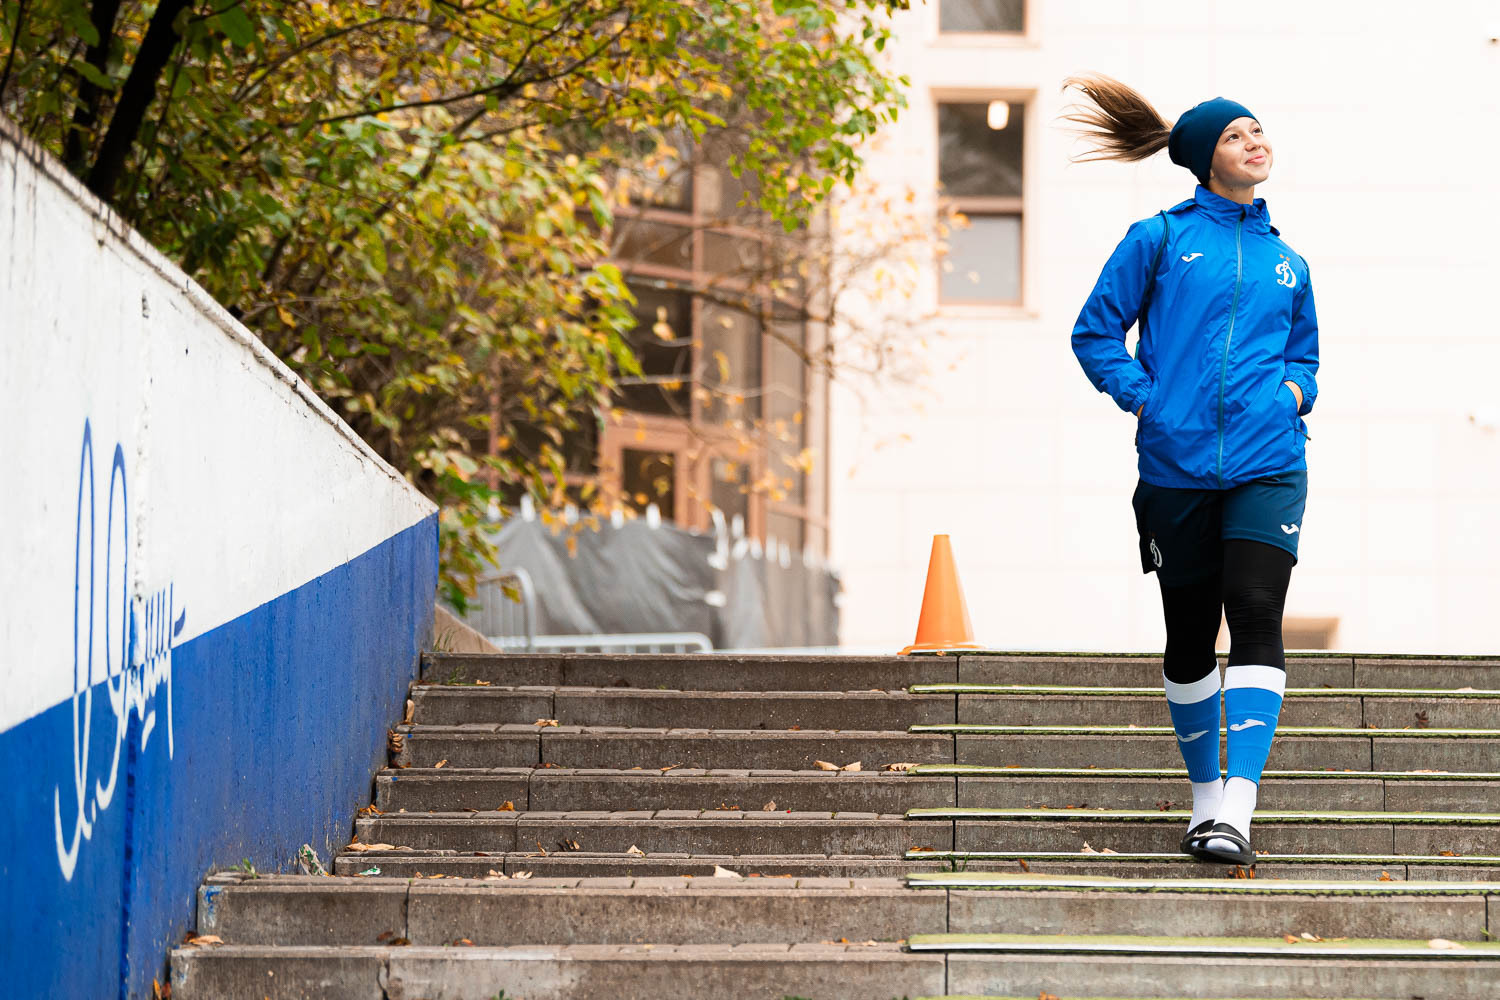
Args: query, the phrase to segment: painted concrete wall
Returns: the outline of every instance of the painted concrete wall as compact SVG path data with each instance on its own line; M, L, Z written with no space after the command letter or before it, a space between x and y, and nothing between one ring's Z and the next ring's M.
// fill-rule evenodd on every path
M1101 268L1131 222L1192 196L1195 180L1163 154L1139 165L1068 162L1086 148L1063 131L1061 81L1072 72L1103 71L1141 90L1169 121L1199 101L1221 94L1243 102L1260 117L1277 150L1272 179L1258 189L1283 237L1309 260L1321 329L1320 396L1307 419L1310 496L1287 615L1339 618L1336 646L1358 650L1493 652L1500 644L1500 327L1493 308L1493 275L1500 272L1500 204L1488 165L1500 157L1500 134L1490 127L1500 105L1500 5L1480 0L1425 5L1316 3L1252 10L1224 0L1032 0L1030 36L1017 42L937 37L937 2L902 15L891 65L912 77L911 108L872 151L871 167L884 184L932 192L936 178L936 102L1011 97L1026 99L1024 307L942 309L946 338L929 355L934 374L924 394L885 398L879 412L861 412L846 394L833 401L833 560L846 585L842 639L847 647L893 649L912 641L932 534L950 532L979 640L1008 648L1160 649L1164 638L1157 584L1139 569L1130 499L1135 484L1134 419L1091 387L1071 352L1069 332ZM936 305L931 289L909 307L914 316Z
M196 885L210 869L248 860L262 870L284 869L305 841L327 858L350 834L353 811L364 803L432 621L437 552L435 510L227 313L0 119L0 567L0 909L8 915L0 942L0 964L13 995L63 997L147 996L169 948L190 924Z

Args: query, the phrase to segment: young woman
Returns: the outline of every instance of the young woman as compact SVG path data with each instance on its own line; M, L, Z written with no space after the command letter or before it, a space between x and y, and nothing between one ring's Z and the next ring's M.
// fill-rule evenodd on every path
M1181 850L1200 858L1247 865L1256 859L1248 838L1259 783L1278 721L1286 679L1281 629L1284 603L1301 533L1307 486L1304 420L1317 395L1318 333L1308 266L1271 225L1265 202L1254 190L1270 176L1274 152L1260 121L1242 105L1219 97L1195 106L1170 126L1137 91L1105 76L1069 78L1093 103L1064 118L1085 126L1099 159L1141 160L1166 147L1172 162L1186 167L1199 181L1192 198L1132 225L1108 260L1073 329L1072 347L1091 383L1137 419L1138 484L1133 499L1143 572L1157 572L1166 625L1163 679L1172 722L1192 786L1194 806ZM1215 651L1221 608L1230 628L1230 649L1222 687L1227 726L1227 774L1219 778L1220 680ZM1140 336L1135 357L1125 349L1125 333L1138 321Z

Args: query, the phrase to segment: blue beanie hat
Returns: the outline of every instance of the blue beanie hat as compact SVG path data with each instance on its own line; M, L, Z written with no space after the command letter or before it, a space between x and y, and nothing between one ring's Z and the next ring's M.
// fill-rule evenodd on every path
M1226 125L1241 117L1256 118L1249 110L1239 103L1220 97L1195 105L1180 117L1171 130L1168 146L1170 160L1187 168L1206 186L1209 181L1209 171L1217 141Z

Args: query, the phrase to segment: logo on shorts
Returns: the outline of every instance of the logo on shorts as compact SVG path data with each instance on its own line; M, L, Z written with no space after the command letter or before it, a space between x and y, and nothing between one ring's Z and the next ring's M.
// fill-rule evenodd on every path
M1162 553L1157 546L1154 538L1150 543L1149 549L1156 567L1160 568L1163 563Z
M1295 524L1290 525L1284 524L1279 525L1285 534L1291 535L1299 532L1299 526Z

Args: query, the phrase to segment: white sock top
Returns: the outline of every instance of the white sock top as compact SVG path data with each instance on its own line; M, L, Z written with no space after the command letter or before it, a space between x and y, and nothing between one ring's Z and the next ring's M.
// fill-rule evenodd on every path
M1229 666L1225 669L1223 686L1226 691L1236 688L1258 688L1271 691L1279 696L1284 696L1286 684L1286 672L1282 669L1266 665L1242 664Z

